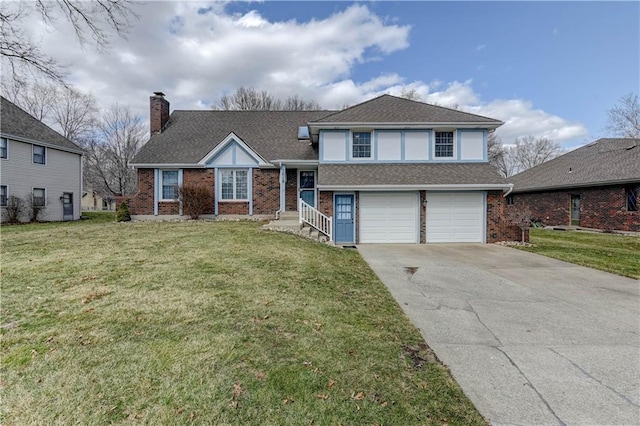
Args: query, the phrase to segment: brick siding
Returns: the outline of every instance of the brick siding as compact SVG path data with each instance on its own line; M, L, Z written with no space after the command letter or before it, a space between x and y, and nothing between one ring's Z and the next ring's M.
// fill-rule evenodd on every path
M280 173L280 169L254 169L253 174L253 214L273 214L280 209L280 184L279 179Z
M249 201L220 201L218 204L218 215L249 215Z
M297 203L297 169L286 169L286 178L287 180L285 186L285 207L286 211L297 211L298 208Z
M487 216L486 243L493 243L501 241L522 241L522 232L518 226L507 224L506 214L506 210L515 206L507 206L502 191L489 191L487 194ZM529 230L525 230L524 242L529 242Z
M640 232L640 212L627 211L626 200L626 186L622 185L605 186L554 191L523 193L513 194L515 207L528 207L532 212L534 220L538 221L545 225L554 226L561 225L570 226L570 200L572 195L580 195L580 227L608 230L616 230Z
M126 201L131 215L154 215L154 169L138 169L137 178L138 176L138 190L136 194L129 196L116 197L116 210L122 201Z

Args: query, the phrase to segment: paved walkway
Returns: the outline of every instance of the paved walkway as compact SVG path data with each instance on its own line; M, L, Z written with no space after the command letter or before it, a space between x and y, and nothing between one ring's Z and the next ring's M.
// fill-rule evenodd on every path
M483 415L496 425L640 425L640 281L614 275L497 245L359 245L358 250L384 283L443 363L449 366L456 380ZM419 268L412 275L412 267Z

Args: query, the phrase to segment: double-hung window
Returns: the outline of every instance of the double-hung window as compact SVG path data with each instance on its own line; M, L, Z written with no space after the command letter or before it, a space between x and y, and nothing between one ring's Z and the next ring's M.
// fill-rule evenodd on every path
M46 164L46 150L45 146L33 145L33 163L38 164Z
M176 188L178 185L178 170L163 170L161 178L162 182L162 200L176 200Z
M435 134L435 148L434 153L436 158L454 158L454 131L436 131Z
M221 200L248 200L248 170L234 170L220 169L221 189Z
M630 186L626 188L627 211L640 211L640 185L636 185L634 186Z
M3 207L7 207L8 203L8 187L5 185L1 185L0 188L0 206Z
M352 158L371 158L371 132L353 132L352 149Z
M0 138L0 158L5 159L9 158L8 157L8 140L5 138Z
M45 206L46 204L46 189L44 188L33 188L32 194L33 200L33 205L36 206Z

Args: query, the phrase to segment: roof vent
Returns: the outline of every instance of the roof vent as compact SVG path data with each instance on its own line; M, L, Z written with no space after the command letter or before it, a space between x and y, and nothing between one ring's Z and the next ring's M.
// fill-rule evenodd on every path
M299 126L298 131L298 137L297 135L298 140L310 140L310 134L308 126Z

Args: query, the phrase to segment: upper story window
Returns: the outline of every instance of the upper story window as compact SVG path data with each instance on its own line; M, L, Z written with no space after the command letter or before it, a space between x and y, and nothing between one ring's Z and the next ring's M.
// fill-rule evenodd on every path
M178 170L163 170L161 173L161 180L162 200L176 200L176 188L178 185Z
M8 188L6 185L2 185L1 187L0 185L0 206L5 208L8 204Z
M9 158L8 157L8 140L5 138L0 138L0 158L5 159Z
M371 158L371 132L353 132L352 153L352 158Z
M234 170L220 169L221 187L221 200L248 200L248 170Z
M46 164L46 150L45 146L33 145L33 163L38 164Z
M435 148L434 153L436 158L454 158L454 142L453 131L435 131Z
M627 211L640 211L640 185L635 186L631 186L626 188L627 207Z

